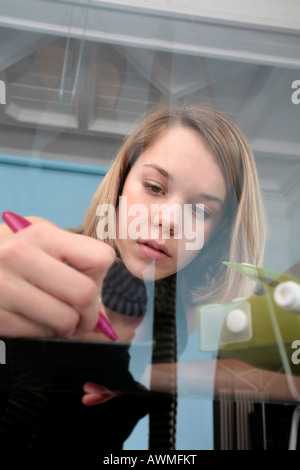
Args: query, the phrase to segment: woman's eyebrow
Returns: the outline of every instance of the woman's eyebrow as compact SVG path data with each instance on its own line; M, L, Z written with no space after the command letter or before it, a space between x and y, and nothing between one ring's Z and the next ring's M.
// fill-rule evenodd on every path
M203 193L199 193L201 194L198 194L199 199L204 199L208 201L217 202L221 207L222 208L224 204L224 201L220 198L209 194Z
M201 192L203 193L197 194L197 198L218 203L221 207L222 208L224 204L224 201L220 198L216 196L205 193ZM142 166L154 168L156 170L165 177L172 181L173 181L173 176L171 175L164 169L158 165L153 163L154 164L145 164Z
M161 175L167 178L172 181L173 181L173 177L164 169L158 165L156 164L146 164L143 166L153 168L158 171Z

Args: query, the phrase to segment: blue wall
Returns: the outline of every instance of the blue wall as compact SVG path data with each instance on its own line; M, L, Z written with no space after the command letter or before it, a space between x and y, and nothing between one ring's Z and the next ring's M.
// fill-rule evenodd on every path
M109 168L102 166L38 158L0 154L0 213L9 210L25 216L39 216L50 220L63 228L68 228L80 225L94 193Z

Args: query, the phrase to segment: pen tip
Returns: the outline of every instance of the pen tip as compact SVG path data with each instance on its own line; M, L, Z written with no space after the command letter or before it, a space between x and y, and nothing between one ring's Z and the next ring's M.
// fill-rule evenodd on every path
M102 312L99 312L99 316L97 324L95 328L95 330L104 334L110 339L117 342L118 338L112 327L105 316L104 316Z
M4 211L2 214L2 218L3 220L13 232L17 232L32 224L29 221L15 213L8 211Z

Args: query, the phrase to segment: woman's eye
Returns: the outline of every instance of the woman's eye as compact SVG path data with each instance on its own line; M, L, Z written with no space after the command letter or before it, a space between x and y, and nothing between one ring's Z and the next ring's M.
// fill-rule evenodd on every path
M209 212L205 211L204 206L203 204L193 204L192 207L193 214L198 217L202 216L206 219L210 218L211 216L211 214Z
M149 183L144 183L144 187L149 191L156 194L161 194L163 193L163 189L160 187L156 185Z

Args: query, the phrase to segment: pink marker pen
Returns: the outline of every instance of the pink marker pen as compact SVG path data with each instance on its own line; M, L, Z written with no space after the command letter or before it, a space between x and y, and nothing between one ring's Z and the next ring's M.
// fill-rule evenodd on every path
M29 221L22 217L16 214L9 211L5 211L2 215L2 219L11 230L15 233L20 231L32 224ZM117 340L117 336L110 324L102 312L99 312L99 316L97 324L94 330L102 333L115 342Z

